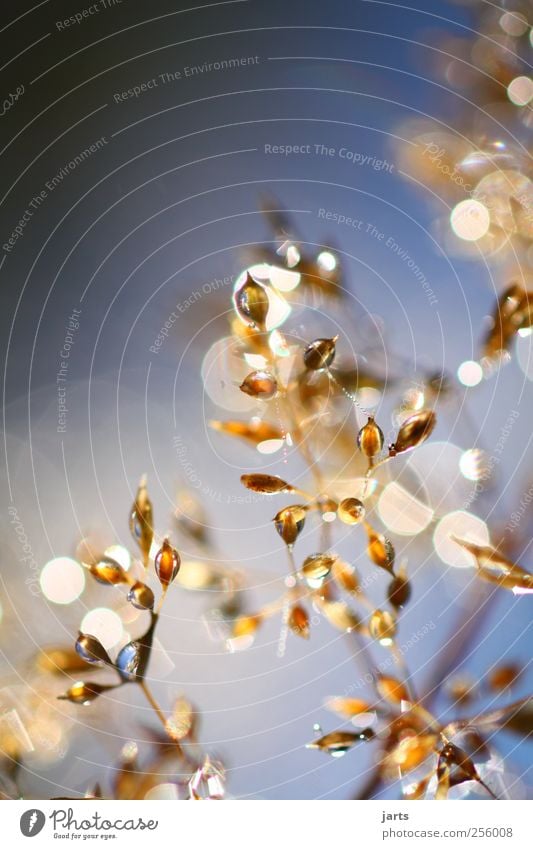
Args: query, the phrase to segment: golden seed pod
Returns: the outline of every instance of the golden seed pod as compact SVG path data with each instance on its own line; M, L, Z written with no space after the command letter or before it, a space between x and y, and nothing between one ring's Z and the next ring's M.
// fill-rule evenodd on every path
M262 617L259 615L248 615L246 616L242 616L235 620L232 629L232 637L235 639L254 635L258 629L262 622Z
M86 662L78 653L75 649L66 648L46 647L41 650L37 656L36 661L37 668L41 671L57 675L81 672L87 669Z
M107 664L113 664L106 650L98 639L90 635L79 632L78 638L75 645L76 651L81 658L88 663L97 663L101 662Z
M180 533L184 534L191 538L195 541L205 545L209 542L208 521L204 507L195 495L186 490L178 490L176 497L176 507L174 515L175 522Z
M361 621L357 615L348 605L341 601L318 600L317 598L316 602L323 614L332 626L343 632L349 632L360 629L361 625Z
M128 580L126 572L120 564L112 558L106 557L102 557L98 561L84 565L88 568L90 572L97 581L102 584L106 584L117 585L123 583L127 583Z
M250 324L245 324L240 316L236 316L234 319L230 320L230 328L231 334L235 341L243 343L247 349L254 353L262 355L264 359L269 360L272 352L268 344L268 337L263 333L258 333L257 328Z
M500 297L495 307L490 328L484 340L483 352L487 358L493 358L510 348L513 339L518 330L529 328L532 322L532 314L533 294L527 291L518 283L512 283Z
M84 795L84 799L98 799L103 800L103 794L101 786L97 781L95 784L88 787Z
M438 371L427 375L424 382L424 390L427 395L436 399L437 400L447 398L453 393L453 384L450 377L446 372Z
M488 545L480 545L467 540L452 536L452 540L462 547L475 557L480 568L488 568L493 567L507 574L513 569L514 564L499 554L497 550Z
M339 505L338 512L339 519L344 523L348 525L355 525L362 521L365 517L366 509L362 501L356 498L350 497L342 500Z
M497 312L502 321L511 321L517 329L522 329L531 325L531 308L529 304L532 298L532 293L524 289L520 283L513 282L506 290L499 299Z
M111 782L112 796L116 800L131 800L135 798L139 785L139 768L138 747L136 743L130 740L122 748L119 754L118 761L114 769Z
M521 668L516 664L511 663L507 664L501 665L492 670L488 677L487 682L491 689L497 691L503 690L513 685L521 674Z
M151 623L147 631L141 636L123 646L117 656L115 663L115 667L119 673L124 682L135 681L139 682L143 680L150 658L152 649L155 630L159 617L151 612Z
M220 587L222 577L220 572L205 561L187 560L182 562L180 570L178 574L177 581L179 585L189 590L202 590Z
M427 776L427 777L413 784L406 785L406 788L403 793L403 798L407 801L414 801L423 799L427 791L431 776ZM397 766L393 773L394 777L397 773Z
M153 508L147 492L146 479L143 477L140 482L134 503L131 510L129 523L131 534L139 546L143 559L144 566L147 567L148 563L150 550L154 534L153 527Z
M276 426L257 418L253 418L248 422L244 422L236 420L224 421L210 420L210 427L217 431L227 435L240 438L255 446L264 441L284 438L283 433L280 428Z
M324 521L331 521L334 519L338 509L338 502L326 495L319 495L316 500L316 504L322 515Z
M287 546L292 547L304 527L306 515L306 510L304 506L300 505L294 505L281 509L274 518L275 528L278 533Z
M88 705L96 699L103 692L112 687L109 685L103 685L92 682L83 682L79 681L72 685L66 693L58 696L59 700L66 700L76 704Z
M435 745L439 739L436 734L412 733L405 729L396 745L387 753L384 764L387 775L393 780L398 777L398 771L404 774L418 767L434 754Z
M256 474L245 474L241 476L241 483L247 488L255 492L264 493L271 493L292 492L293 488L289 483L276 476L258 473Z
M323 581L330 573L336 558L328 554L317 553L309 556L305 559L301 570L303 575L307 582Z
M309 639L310 635L309 618L305 609L301 605L297 604L291 607L288 619L288 624L292 632L305 639Z
M451 537L455 542L464 548L475 557L480 577L489 582L516 592L533 590L533 576L517 564L507 559L491 546L483 546L455 537Z
M454 678L449 683L447 688L450 696L454 701L464 704L469 703L476 694L476 688L472 680L465 678Z
M441 766L438 772L438 779L434 797L435 801L447 800L450 787L450 767L444 763Z
M128 595L128 601L136 608L142 610L149 610L153 609L155 600L153 590L142 582L138 581L130 588Z
M369 631L371 636L383 645L391 645L396 634L396 624L394 619L389 611L377 609L373 613L370 618L369 625Z
M343 755L353 747L357 743L361 741L370 741L375 737L375 733L370 727L359 732L335 731L328 734L315 741L307 744L305 748L323 750L333 756L339 757Z
M367 553L370 559L378 566L384 569L393 575L395 555L394 547L389 539L368 526L367 530L368 538Z
M365 456L371 460L381 452L384 442L384 436L382 431L375 422L373 416L369 416L367 423L360 430L357 439L357 443L359 448Z
M314 340L306 348L303 355L304 363L308 370L316 371L329 368L334 359L336 351L336 343L338 336L328 339L323 338Z
M234 293L233 298L236 311L240 318L249 326L255 329L262 330L266 330L266 321L270 307L268 293L265 287L256 281L247 273L245 280L241 286Z
M451 743L447 743L441 751L439 757L437 768L437 777L440 778L446 772L449 779L449 788L467 781L479 781L479 776L475 767L472 761L466 752L455 745Z
M179 742L190 736L194 731L196 717L194 708L187 699L181 697L176 700L173 707L171 715L166 722L166 730L172 740Z
M396 609L402 608L410 600L412 592L410 583L405 575L406 574L398 574L390 583L387 592L388 601Z
M278 385L276 380L273 375L266 371L262 370L258 370L249 374L240 386L241 391L250 396L266 401L271 399L278 393Z
M390 453L392 456L413 449L421 444L431 435L436 423L436 418L435 413L431 410L422 410L407 418L400 428L396 440L390 448Z
M382 698L391 703L396 704L402 701L410 701L407 689L404 684L394 677L380 675L377 679L376 686L378 691Z
M350 566L345 562L337 558L334 563L332 571L333 577L337 584L345 591L349 593L356 594L360 591L360 585L358 575L354 568Z
M326 700L325 708L345 718L350 719L360 714L372 712L373 708L369 703L361 699L341 697L332 697Z
M163 588L167 589L170 584L174 581L179 571L181 563L181 559L179 554L176 549L172 546L167 538L165 538L160 549L157 554L154 561L155 569L157 575Z
M147 658L149 653L149 647L147 647L138 640L134 640L126 644L120 651L116 659L116 667L121 677L125 681L129 681L142 680L144 668L147 662Z

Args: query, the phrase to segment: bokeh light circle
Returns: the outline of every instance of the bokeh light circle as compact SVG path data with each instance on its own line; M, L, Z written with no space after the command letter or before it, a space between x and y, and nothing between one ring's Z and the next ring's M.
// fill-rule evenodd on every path
M89 611L83 619L80 626L80 630L85 633L95 637L100 640L105 649L110 649L117 645L121 639L124 631L122 621L116 612L108 608L100 607Z
M476 565L475 557L467 551L453 539L454 537L481 545L490 545L489 531L484 521L478 517L464 510L458 510L447 514L441 519L436 528L433 537L433 541L436 552L443 562L455 568L470 568Z
M43 568L40 575L40 586L44 596L51 602L64 605L69 604L78 599L85 587L85 575L84 570L78 562L68 557L60 557L50 560Z

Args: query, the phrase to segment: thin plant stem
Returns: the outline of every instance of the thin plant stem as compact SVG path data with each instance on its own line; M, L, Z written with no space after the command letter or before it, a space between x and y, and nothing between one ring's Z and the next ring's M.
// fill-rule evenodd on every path
M315 501L315 496L298 487L292 486L291 491L295 493L300 495L308 501L313 502Z
M287 546L286 549L289 563L290 571L292 577L297 578L297 568L293 550L291 546Z
M143 679L139 684L147 700L154 711L165 730L168 734L167 725L167 720L164 714L162 709L157 701L153 695L149 687Z
M176 749L177 753L191 769L195 769L195 764L192 763L186 755L179 741L173 738L169 732L167 719L162 709L145 680L144 679L138 683L149 704L156 714L170 742Z
M414 686L411 679L410 673L404 658L396 643L393 643L390 648L395 663L401 671L403 679L403 682L409 694L411 702L416 703L418 700Z
M163 588L162 593L159 599L155 613L156 613L157 616L160 613L164 603L168 589L168 586L167 586Z
M353 630L352 632L347 633L346 637L352 637L357 646L357 656L360 656L364 663L364 671L370 674L374 691L379 696L377 689L377 679L379 674L368 647L365 642L362 635L357 630Z
M297 421L291 401L288 394L288 388L281 383L278 370L274 364L276 378L280 387L282 394L281 399L286 412L289 423L289 427L294 435L296 444L310 471L320 492L322 491L324 484L323 476L317 462L310 451L306 442L300 426Z

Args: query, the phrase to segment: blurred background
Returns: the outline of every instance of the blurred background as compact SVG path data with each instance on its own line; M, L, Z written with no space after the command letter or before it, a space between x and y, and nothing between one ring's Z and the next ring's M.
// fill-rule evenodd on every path
M371 396L386 436L394 432L393 410L414 383L445 371L452 387L432 439L437 446L415 470L426 482L434 517L422 534L390 534L412 569L415 599L402 618L400 639L410 644L405 659L423 688L436 672L439 652L463 618L470 620L475 571L438 556L432 541L437 515L467 508L485 528L505 527L531 486L531 364L528 338L519 339L520 354L484 380L475 368L488 317L518 260L462 243L449 225L454 199L413 166L417 134L450 132L458 143L485 136L528 152L529 122L514 126L456 84L469 65L451 62L458 45L475 41L481 4L373 2L242 0L197 5L164 0L94 3L8 1L2 13L1 222L1 332L3 355L2 565L0 583L1 716L22 714L30 692L44 711L19 780L24 794L35 798L81 794L92 781L108 782L124 741L145 739L155 720L133 687L88 708L55 706L63 682L42 683L33 659L43 645L71 645L87 612L102 609L109 648L122 644L134 624L127 620L123 597L63 567L43 580L44 565L61 557L75 558L80 538L131 547L127 518L140 476L146 473L159 533L170 531L185 561L202 556L174 520L178 493L189 490L203 506L212 544L210 557L245 576L247 609L279 595L287 568L285 554L270 522L280 502L247 494L238 481L243 472L262 470L293 480L304 473L300 461L281 452L266 457L209 429L210 419L244 417L231 364L215 343L228 334L233 283L260 246L273 251L281 244L260 207L284 209L290 235L311 255L333 246L342 264L343 301L298 305L286 326L303 340L340 333L339 351L347 364L352 356L393 385L391 401ZM153 688L163 706L185 693L201 712L199 736L205 750L221 758L228 769L228 794L241 798L350 798L372 773L372 747L358 749L340 760L306 749L316 723L330 731L339 721L323 707L328 696L364 692L361 667L344 637L320 618L309 643L292 638L280 644L280 620L270 620L247 651L229 652L208 592L175 586L164 610L151 674ZM497 660L530 663L531 598L500 591L445 673L479 681ZM532 783L530 744L502 733L497 743L522 798ZM477 492L460 459L473 446L499 458L488 483ZM344 535L337 545L345 557L368 571L363 537ZM524 568L531 568L525 506L519 552ZM301 556L318 549L312 527L301 542ZM527 695L531 679L524 672L511 696Z

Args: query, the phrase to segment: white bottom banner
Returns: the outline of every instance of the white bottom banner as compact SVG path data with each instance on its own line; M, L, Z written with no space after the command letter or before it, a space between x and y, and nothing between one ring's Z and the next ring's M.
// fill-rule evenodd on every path
M203 805L164 801L125 802L92 800L56 801L7 801L2 804L2 846L8 848L30 845L35 848L64 845L68 841L82 845L144 847L154 846L213 847L220 849L305 848L372 849L376 847L457 847L507 849L531 849L533 842L531 823L531 801L484 802L480 801L413 802L409 803L368 801L232 801Z

